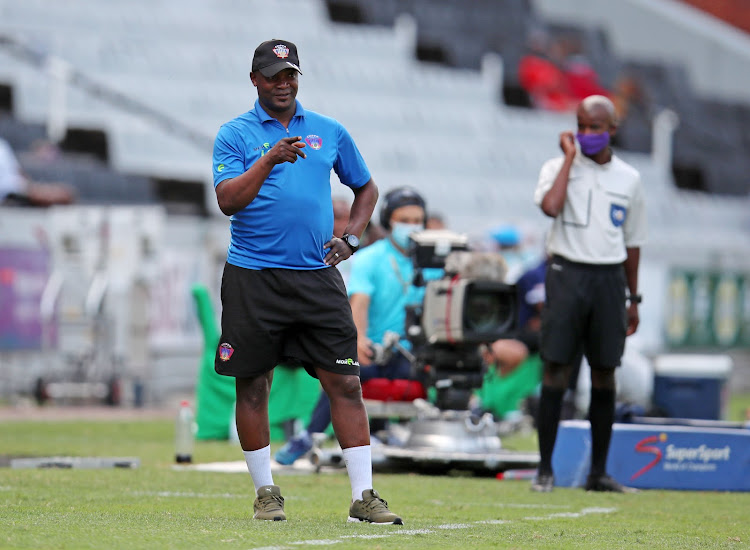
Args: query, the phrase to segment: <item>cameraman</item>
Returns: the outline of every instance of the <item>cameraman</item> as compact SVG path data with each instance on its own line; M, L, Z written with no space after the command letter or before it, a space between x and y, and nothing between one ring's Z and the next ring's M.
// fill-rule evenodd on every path
M426 214L425 201L419 193L409 187L398 187L386 194L380 212L380 222L387 236L364 249L353 257L347 288L354 320L358 333L357 346L361 381L375 378L411 379L411 365L408 359L397 350L385 354L386 360L376 364L375 350L381 350L385 343L386 333L396 333L401 337L400 345L408 349L411 344L405 339L406 307L422 303L425 288L413 285L414 269L409 253L409 236L413 233L424 229ZM312 439L310 434L324 432L330 423L330 406L326 394L322 393L306 430L289 440L277 453L275 457L280 464L290 464L308 452L312 447ZM422 274L426 280L440 278L444 272L440 269L425 269Z

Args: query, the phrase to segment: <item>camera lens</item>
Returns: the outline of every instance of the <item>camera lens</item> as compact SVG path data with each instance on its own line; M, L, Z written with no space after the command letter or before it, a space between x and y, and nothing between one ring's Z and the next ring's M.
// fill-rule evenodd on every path
M490 291L479 291L472 289L466 298L464 314L465 327L471 331L478 332L493 332L508 325L512 314L512 309L510 304L508 295Z

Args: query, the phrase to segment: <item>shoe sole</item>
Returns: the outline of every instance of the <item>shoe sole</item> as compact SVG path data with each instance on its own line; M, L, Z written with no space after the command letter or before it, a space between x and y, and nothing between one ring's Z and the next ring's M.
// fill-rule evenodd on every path
M629 487L625 487L621 490L610 489L592 488L585 488L586 492L600 492L605 493L626 494L633 494L638 493L641 491L635 488Z
M349 516L346 522L355 523L368 523L376 525L403 525L403 522L401 518L397 518L391 522L376 522L370 521L366 519L357 518Z
M253 518L254 520L267 521L286 521L286 517L276 516L272 517L274 518L260 518L254 515Z

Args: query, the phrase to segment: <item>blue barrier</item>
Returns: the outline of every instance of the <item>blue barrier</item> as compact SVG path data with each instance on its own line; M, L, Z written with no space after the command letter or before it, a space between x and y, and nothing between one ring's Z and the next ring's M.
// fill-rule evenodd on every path
M648 489L750 491L750 429L659 425L614 424L607 465L608 473L620 483L632 487ZM588 475L591 452L590 426L588 421L561 421L553 458L556 486L569 487L583 486Z

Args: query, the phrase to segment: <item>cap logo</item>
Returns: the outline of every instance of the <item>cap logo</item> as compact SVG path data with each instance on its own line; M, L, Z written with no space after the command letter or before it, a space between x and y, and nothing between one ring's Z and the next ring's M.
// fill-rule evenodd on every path
M286 45L282 44L278 44L272 50L277 57L283 59L287 58L289 55L289 49Z
M316 135L309 135L305 138L305 142L314 150L319 150L322 146L322 138Z

